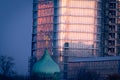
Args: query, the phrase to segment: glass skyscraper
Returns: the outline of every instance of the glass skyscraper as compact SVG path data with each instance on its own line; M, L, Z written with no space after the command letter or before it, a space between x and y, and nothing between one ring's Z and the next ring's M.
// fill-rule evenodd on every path
M48 50L51 55L59 64L61 69L61 73L64 74L64 78L68 78L65 76L67 75L67 71L70 67L71 70L73 68L68 66L70 61L73 63L70 66L74 66L76 68L77 66L81 66L84 64L77 64L75 65L74 63L81 63L81 58L84 61L95 59L94 61L95 62L100 59L103 64L106 58L105 56L119 56L120 54L120 5L120 1L118 0L33 0L33 21L32 42L31 65L30 67L31 69L36 60L39 60L43 54L45 48L48 48ZM93 57L101 57L101 56L105 59L97 58L90 58ZM47 39L48 46L46 46L46 41ZM111 65L113 63L107 62ZM99 63L95 64L95 63L92 64L98 65ZM112 59L113 58L108 59L111 61ZM92 60L90 63L93 62ZM78 71L78 69L75 70Z
M34 34L33 35L33 41L36 41L34 42L33 43L33 47L32 45L33 50L32 52L33 56L37 56L35 57L40 58L43 54L43 52L46 46L45 45L46 40L45 42L46 35L47 36L49 36L49 44L48 48L51 54L52 54L53 37L53 30L54 22L53 24L54 12L54 6L53 1L49 0L45 1L47 0L34 0L33 5L33 33L36 33Z
M60 55L64 55L64 49L66 42L69 46L69 51L71 52L67 55L71 56L82 57L87 57L100 56L101 46L101 25L102 27L101 20L101 0L33 0L33 26L32 45L32 56L36 56L38 60L43 54L44 48L46 47L45 44L45 39L47 35L49 38L49 45L47 46L49 51L51 54L51 55L59 57Z

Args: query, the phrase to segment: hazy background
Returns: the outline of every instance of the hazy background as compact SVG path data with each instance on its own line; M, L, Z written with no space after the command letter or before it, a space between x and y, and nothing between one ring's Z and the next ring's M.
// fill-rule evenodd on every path
M8 55L14 58L15 60L15 68L19 74L27 74L28 68L28 57L30 56L31 52L31 38L32 32L31 34L32 30L32 0L0 0L0 55L3 54Z

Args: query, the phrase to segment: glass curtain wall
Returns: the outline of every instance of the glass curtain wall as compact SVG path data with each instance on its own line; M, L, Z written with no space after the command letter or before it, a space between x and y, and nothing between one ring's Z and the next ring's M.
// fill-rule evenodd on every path
M100 51L101 27L101 0L34 0L33 5L33 28L32 47L32 56L37 56L35 57L40 58L43 54L44 48L46 47L45 43L45 39L47 35L49 37L48 42L49 43L47 47L48 47L50 53L52 54L53 51L54 55L63 55L65 42L69 44L69 56L87 57L94 56L98 56L100 55Z
M68 55L71 56L82 57L86 57L99 56L100 54L100 49L101 29L100 31L101 23L101 4L100 0L56 0L58 1L54 2L55 6L55 15L57 16L54 16L54 30L56 30L55 34L54 32L55 37L54 35L55 40L54 45L55 43L54 47L55 51L57 51L60 55L64 55L63 50L64 52L64 44L67 43L69 44L69 51Z
M36 43L33 44L33 47L35 47L35 51L32 52L37 58L38 59L43 55L45 47L46 49L46 46L51 54L52 54L52 41L53 25L53 16L54 12L53 5L53 0L35 0L33 6L34 4L33 9L34 7L33 11L34 9L33 16L34 20L33 21L33 28L34 26L33 31L33 33L36 33L36 36L33 36L33 39L36 40ZM46 44L46 38L48 35L48 45L44 45Z

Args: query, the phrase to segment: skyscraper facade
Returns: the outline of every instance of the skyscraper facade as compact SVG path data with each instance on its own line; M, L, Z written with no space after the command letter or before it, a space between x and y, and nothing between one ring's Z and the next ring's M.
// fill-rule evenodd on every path
M46 34L49 38L49 44L48 48L51 54L52 55L57 56L64 55L64 47L65 43L68 43L70 52L68 56L86 57L100 56L101 54L101 29L102 23L101 25L102 11L102 4L101 0L33 0L33 27L32 46L32 56L36 56L38 60L43 54L42 54L45 47L45 40Z
M63 48L65 43L67 43L69 44L69 48L70 52L69 56L89 57L92 56L99 56L100 54L100 35L101 35L100 31L101 23L100 25L101 19L101 11L97 8L101 6L99 5L98 7L98 3L101 4L100 1L92 0L60 0L53 3L57 3L54 5L58 8L55 8L55 14L58 16L54 18L57 19L53 22L57 23L56 26L54 26L56 33L54 33L54 38L56 38L54 47L58 49L54 50L56 51L60 54L63 54L64 56L63 51L64 51Z
M117 14L118 18L117 16L117 24L118 28L117 29L118 33L117 38L118 36L117 40L117 44L118 56L120 53L120 0L117 2L117 12L118 10Z
M67 74L67 68L69 61L67 60L68 56L72 60L76 59L81 60L80 56L81 57L87 57L114 56L118 56L120 53L120 5L120 1L118 0L33 0L33 21L32 48L31 55L32 59L31 63L35 63L34 62L34 58L38 60L40 59L44 52L44 49L47 48L50 53L56 61L63 61L64 67L62 70L64 74ZM47 38L48 46L45 45L46 41ZM104 62L104 59L100 60ZM111 65L109 61L107 62ZM96 65L100 63L98 61L98 63ZM112 59L111 57L110 62ZM71 66L70 69L72 69ZM91 59L93 58L88 58Z
M120 31L119 28L120 28L119 23L119 0L105 0L107 1L103 1L103 12L104 10L103 15L103 23L101 23L105 25L102 27L102 31L103 35L102 33L103 45L102 43L103 47L103 54L106 56L118 56L120 54L119 47L120 49L119 40L120 42L119 31Z
M46 35L49 36L49 45L48 47L51 54L52 50L51 52L52 49L52 44L53 40L52 42L53 38L52 39L53 35L53 25L54 27L53 21L54 15L53 17L54 13L54 5L52 0L46 0L48 1L44 0L33 0L33 29L32 44L32 56L36 56L38 60L43 54L44 48L46 47L45 45Z

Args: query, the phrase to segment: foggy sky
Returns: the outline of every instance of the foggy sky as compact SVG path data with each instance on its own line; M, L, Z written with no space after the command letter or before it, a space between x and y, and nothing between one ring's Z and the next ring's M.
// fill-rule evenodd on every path
M28 57L30 56L31 50L31 38L32 32L31 34L32 30L32 0L0 0L0 55L2 54L11 56L12 57L15 59L15 71L16 69L19 74L26 74L28 70Z

